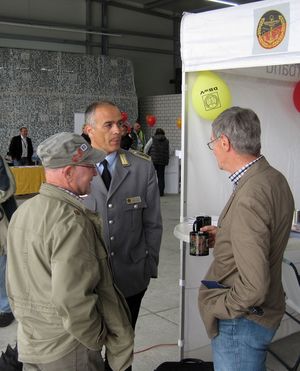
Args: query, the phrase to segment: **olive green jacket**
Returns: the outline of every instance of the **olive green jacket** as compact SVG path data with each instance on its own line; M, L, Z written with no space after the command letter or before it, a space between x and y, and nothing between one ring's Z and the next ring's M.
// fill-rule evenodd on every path
M8 232L7 288L11 308L18 322L18 347L20 360L27 363L47 363L60 359L81 344L92 350L101 350L102 346L106 346L109 363L114 371L126 369L132 363L133 345L133 331L130 324L128 310L124 298L113 282L106 249L102 240L100 218L94 213L85 208L83 204L65 191L49 184L42 184L39 194L21 205L12 217Z

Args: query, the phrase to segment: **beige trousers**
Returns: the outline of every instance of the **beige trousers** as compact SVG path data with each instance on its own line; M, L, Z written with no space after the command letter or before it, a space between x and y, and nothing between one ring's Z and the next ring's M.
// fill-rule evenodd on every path
M49 363L41 364L37 364L23 363L23 371L104 371L104 363L100 351L93 351L88 349L81 344L76 348L76 349L62 358L58 360Z

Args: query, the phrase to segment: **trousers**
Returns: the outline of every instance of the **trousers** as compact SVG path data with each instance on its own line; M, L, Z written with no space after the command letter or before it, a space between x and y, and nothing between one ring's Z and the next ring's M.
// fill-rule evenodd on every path
M104 363L100 351L93 351L87 348L80 344L77 348L62 358L58 360L48 363L43 364L39 364L23 363L23 371L104 371Z
M11 312L10 306L8 300L6 289L5 279L6 271L6 262L7 258L6 255L2 255L4 256L0 256L0 312L8 313Z
M158 165L154 164L155 169L157 174L158 185L160 194L160 196L164 196L165 182L165 165Z
M253 321L243 318L236 318L238 319L226 320L218 320L219 329L219 333L216 337L212 339L212 346L214 367L215 371L266 371L265 362L267 354L267 349L277 329L266 328Z

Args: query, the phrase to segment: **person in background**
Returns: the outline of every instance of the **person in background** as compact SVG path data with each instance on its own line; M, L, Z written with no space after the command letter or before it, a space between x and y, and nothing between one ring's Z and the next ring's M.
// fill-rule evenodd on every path
M137 122L135 123L134 123L132 132L131 133L133 140L132 148L141 152L143 152L143 151L145 144L145 136L141 128L141 125Z
M144 148L144 152L150 155L156 171L157 175L159 189L161 198L164 195L165 183L165 168L169 162L169 142L165 135L164 129L157 128L153 137L151 137Z
M253 110L237 107L233 107L226 110L217 117L212 125L211 139L207 146L213 151L220 169L229 172L233 188L233 192L219 218L217 227L210 226L204 227L200 230L209 232L214 248L214 259L206 275L205 280L213 281L216 288L209 288L202 284L199 291L199 309L208 334L212 341L214 367L216 371L227 370L264 371L267 349L279 325L285 309L285 301L281 278L281 268L283 256L289 236L293 217L294 205L292 193L284 176L270 165L261 153L261 134L260 121Z
M81 137L82 136L90 145L91 141L87 133L86 126L86 124L83 124L82 129Z
M31 165L32 163L33 148L31 139L28 136L28 131L27 127L21 127L20 129L20 133L18 136L14 136L11 141L10 144L9 148L9 152L8 152L11 157L13 161L13 165L16 166L24 166Z
M72 133L58 133L48 138L38 146L37 153L45 169L46 183L42 184L39 194L23 203L14 214L11 220L8 231L7 288L10 304L18 324L17 330L19 358L23 363L23 371L50 371L57 370L80 371L102 371L104 367L100 351L105 344L108 359L114 370L123 371L132 363L133 347L133 331L129 320L130 314L123 296L114 284L101 232L101 221L97 214L85 208L79 196L89 193L91 180L96 175L95 164L104 159L105 153L92 148L80 135Z
M159 194L154 167L149 156L137 151L127 151L120 149L122 120L119 108L111 102L95 102L86 109L86 120L92 147L103 150L107 153L106 160L97 165L99 175L92 180L91 193L84 200L85 205L92 210L98 212L103 221L103 228L104 240L108 249L113 275L117 285L125 297L131 313L131 322L134 329L137 319L142 299L147 289L151 278L156 278L157 274L162 233L162 225Z
M133 140L129 133L129 126L125 123L121 126L120 131L121 129L121 142L120 147L123 149L128 150L131 148L133 141Z
M16 201L14 195L16 188L14 178L5 160L0 155L0 327L5 327L9 325L14 321L14 317L11 311L6 290L6 280L5 276L6 272L6 244L8 225L12 215L17 207Z

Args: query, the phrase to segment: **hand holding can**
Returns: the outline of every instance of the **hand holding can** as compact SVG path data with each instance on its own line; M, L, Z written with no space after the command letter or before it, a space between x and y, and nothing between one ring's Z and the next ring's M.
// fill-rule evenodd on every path
M217 227L212 225L208 225L201 228L201 231L204 232L208 233L208 240L209 248L213 248L215 243L215 239L217 231Z

